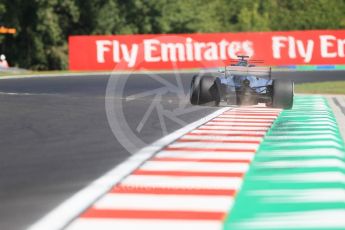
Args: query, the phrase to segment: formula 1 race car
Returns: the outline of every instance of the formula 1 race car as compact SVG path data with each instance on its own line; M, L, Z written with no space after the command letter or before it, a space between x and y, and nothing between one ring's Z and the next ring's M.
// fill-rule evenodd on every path
M190 102L194 105L210 105L219 106L220 102L224 101L229 105L254 105L260 103L265 103L268 107L288 109L291 109L293 104L294 86L293 81L282 79L278 79L272 80L271 75L271 67L258 67L248 63L248 56L238 56L239 59L237 63L226 67L216 75L211 73L199 74L194 76L191 83L190 94Z

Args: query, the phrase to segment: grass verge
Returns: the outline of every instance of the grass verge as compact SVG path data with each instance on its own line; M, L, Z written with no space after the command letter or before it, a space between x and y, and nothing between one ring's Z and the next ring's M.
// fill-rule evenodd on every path
M330 82L321 82L309 83L295 84L295 93L317 94L345 94L345 81L334 81Z

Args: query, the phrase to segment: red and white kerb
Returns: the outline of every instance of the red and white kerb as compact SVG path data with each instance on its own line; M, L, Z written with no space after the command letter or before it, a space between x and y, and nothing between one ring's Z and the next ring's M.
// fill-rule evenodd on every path
M68 226L68 230L102 229L121 230L170 230L196 229L205 230L222 229L223 222L229 214L237 193L241 187L245 173L247 172L254 155L267 131L282 110L255 106L230 109L222 114L183 136L163 149L125 178L91 206Z

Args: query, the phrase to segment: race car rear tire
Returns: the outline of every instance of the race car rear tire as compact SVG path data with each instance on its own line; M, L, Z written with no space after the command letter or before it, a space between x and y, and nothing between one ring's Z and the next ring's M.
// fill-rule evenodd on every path
M199 104L203 105L211 105L218 106L220 102L220 92L219 87L216 80L216 77L212 76L202 76L200 82L200 89Z
M191 104L196 105L211 105L218 106L220 101L220 97L219 82L215 80L217 79L217 78L213 76L201 76L197 75L195 76L194 76L191 83L190 94L190 100Z
M293 105L294 88L294 84L292 80L288 80L277 79L273 81L273 85L272 102L272 107L276 108L291 109Z
M194 75L191 82L190 91L190 103L193 105L197 105L199 104L200 88L200 82L201 76L197 75Z

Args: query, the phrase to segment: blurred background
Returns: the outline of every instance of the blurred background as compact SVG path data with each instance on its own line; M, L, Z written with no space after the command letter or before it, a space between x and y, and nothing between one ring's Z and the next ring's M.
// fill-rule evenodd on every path
M8 62L11 66L34 70L59 70L68 68L68 35L98 34L102 35L133 34L184 33L257 31L264 31L326 29L345 29L345 0L215 0L211 1L197 0L178 0L174 1L164 0L86 0L0 0L0 26L17 29L15 34L0 34L0 53L5 54Z

